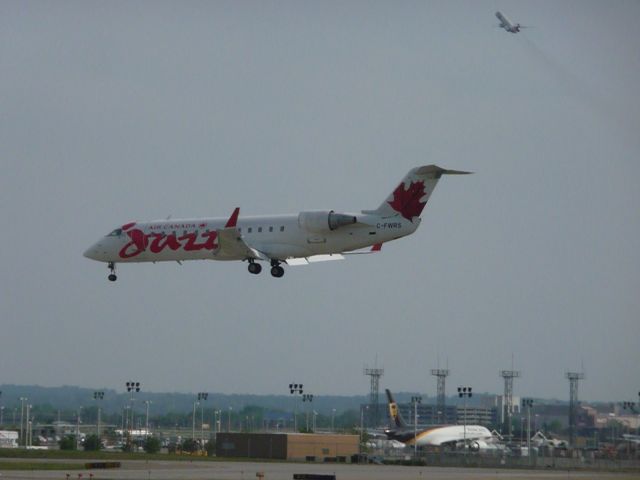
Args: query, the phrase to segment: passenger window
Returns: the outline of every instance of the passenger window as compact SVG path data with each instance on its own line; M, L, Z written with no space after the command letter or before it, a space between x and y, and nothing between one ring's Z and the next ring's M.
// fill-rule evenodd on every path
M252 231L252 227L248 227L248 233L251 233Z
M284 232L284 226L280 226L280 232Z
M262 227L258 227L258 232L261 233L262 231Z
M240 233L242 232L242 228L240 226L238 229L239 234Z
M269 232L273 232L273 228L271 225L269 228Z

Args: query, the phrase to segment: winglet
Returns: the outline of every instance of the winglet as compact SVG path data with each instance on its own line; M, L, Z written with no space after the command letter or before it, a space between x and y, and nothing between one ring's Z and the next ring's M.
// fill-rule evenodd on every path
M382 242L381 242L373 245L370 251L373 252L377 252L381 251L382 247Z
M227 222L225 226L225 228L232 228L236 227L237 222L240 208L236 207Z

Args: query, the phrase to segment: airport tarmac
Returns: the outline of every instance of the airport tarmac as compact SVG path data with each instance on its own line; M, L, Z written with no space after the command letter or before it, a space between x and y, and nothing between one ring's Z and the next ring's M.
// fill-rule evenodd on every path
M535 480L571 479L590 480L600 479L623 480L640 479L640 473L619 473L557 470L509 470L445 467L405 467L401 466L289 463L231 462L147 461L123 461L121 468L108 470L38 471L0 471L0 480L51 479L60 479L131 480L246 480L258 478L256 473L260 472L264 473L264 480L292 480L295 473L336 475L336 480L409 480L500 479Z

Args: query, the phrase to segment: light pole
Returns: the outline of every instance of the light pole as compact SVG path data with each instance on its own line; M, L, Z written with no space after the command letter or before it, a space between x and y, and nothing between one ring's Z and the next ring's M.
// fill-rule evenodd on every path
M201 407L201 442L204 446L204 413L204 403L208 398L208 393L206 392L199 392L197 396L198 402L200 403Z
M199 401L195 400L194 400L193 404L192 421L192 440L195 441L195 418L196 406L199 405Z
M32 406L28 403L26 406L26 416L25 429L26 427L25 436L26 436L25 441L25 446L29 448L29 439L30 433L29 435L30 425L30 411Z
M290 394L295 395L294 414L294 432L297 432L297 411L298 397L303 395L303 384L291 383L289 385Z
M528 453L529 463L531 463L531 428L530 430L531 424L531 409L534 403L534 400L530 398L523 398L522 401L522 407L526 407L527 411L527 449Z
M227 432L230 432L231 430L231 418L232 406L229 406L228 409L228 428Z
M417 432L417 422L418 414L417 412L418 404L421 404L422 400L422 396L414 396L410 398L414 408L414 456L417 457L417 449L418 445Z
M313 394L304 394L302 398L303 402L309 402L309 406L306 410L306 430L308 434L309 432L309 409L311 409L311 404L313 401Z
M333 433L334 431L334 422L336 410L335 408L332 409L331 424L331 429Z
M467 398L472 397L472 388L467 386L462 387L458 387L459 398L464 398L464 446L466 450L467 445L466 438L466 434L467 412Z
M134 427L134 407L133 409L134 401L134 393L139 393L141 389L141 384L137 381L126 381L126 387L127 391L130 395L130 420L129 427L128 431L129 441L132 442L132 448L133 446L132 438L131 438Z
M364 412L366 408L368 410L369 406L367 405L361 405L360 426L360 453L361 455L363 451L364 435Z
M0 406L0 426L3 426L4 422L3 416L5 407L4 406Z
M215 432L217 433L221 432L221 411L216 409L214 412Z
M80 433L81 413L82 407L81 405L78 409L77 413L76 432L76 450L79 450L80 440Z
M104 396L104 391L94 391L93 396L93 397L96 402L98 406L97 415L97 435L99 441L100 439L101 409L99 401L103 400Z
M20 441L23 445L25 444L24 437L24 409L25 403L28 399L25 397L20 397L21 406L20 425Z
M146 408L146 418L145 425L146 435L144 436L148 437L150 433L149 428L149 412L150 404L153 402L150 400L146 400L144 401Z
M638 421L639 419L637 430L637 434L640 435L640 413L636 412L636 402L630 401L626 401L624 402L623 403L623 407L625 410L628 409L632 411L634 413L638 413ZM640 391L638 394L640 400Z

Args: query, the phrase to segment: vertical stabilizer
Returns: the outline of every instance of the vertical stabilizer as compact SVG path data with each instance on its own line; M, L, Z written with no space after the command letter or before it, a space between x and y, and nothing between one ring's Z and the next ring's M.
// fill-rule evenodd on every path
M391 393L389 389L385 389L388 400L389 415L391 423L391 426L399 429L408 427L403 419L399 411L397 403L395 402Z
M408 172L401 182L379 207L375 210L371 211L364 211L363 213L378 215L384 217L391 217L400 215L413 223L415 218L420 216L430 197L438 181L443 174L466 174L471 172L456 171L444 169L435 165L429 165L414 168Z

